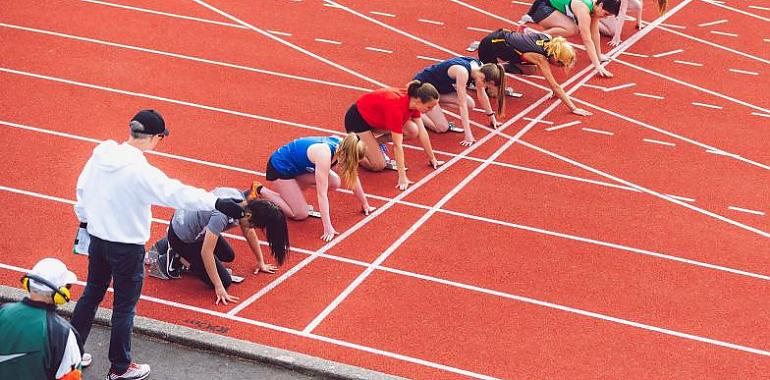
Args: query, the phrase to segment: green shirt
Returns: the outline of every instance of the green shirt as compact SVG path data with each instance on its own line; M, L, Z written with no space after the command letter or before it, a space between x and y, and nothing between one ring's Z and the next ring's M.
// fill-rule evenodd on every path
M21 302L6 304L0 307L0 379L26 379L33 380L56 379L56 375L68 372L74 368L79 369L80 352L71 325L55 313L55 306L37 302L26 299Z
M574 13L571 9L571 0L549 0L552 7L556 9L562 13L576 20ZM593 7L594 5L593 0L580 0L589 8L589 12L593 12Z

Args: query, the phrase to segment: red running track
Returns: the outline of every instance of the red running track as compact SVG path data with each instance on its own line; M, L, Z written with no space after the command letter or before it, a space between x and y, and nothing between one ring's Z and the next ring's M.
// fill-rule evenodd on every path
M295 250L277 275L251 275L231 291L242 299L237 305L214 306L211 293L191 277L169 283L147 279L139 314L192 327L203 321L218 327L219 333L411 378L630 377L763 378L770 370L768 280L768 214L770 207L765 101L756 87L768 73L765 51L750 41L768 28L757 8L734 9L691 1L665 21L686 29L652 30L628 50L648 57L621 55L610 67L615 79L591 79L574 96L595 116L575 118L560 104L529 129L520 142L502 150L509 137L532 123L521 118L437 174L422 164L425 154L413 148L406 152L415 189L398 201L394 173L362 173L362 182L382 214L363 221L350 194L331 194L335 227L350 233L324 248L316 220L289 224ZM213 1L209 4L307 51L300 52L192 2L119 1L108 4L68 0L51 2L43 10L33 1L14 1L0 16L1 47L0 145L6 158L1 166L0 197L9 237L1 244L0 283L15 287L19 274L44 256L58 256L83 279L86 274L86 260L68 253L75 223L71 208L76 178L96 141L124 138L126 118L136 109L151 106L162 110L174 133L150 160L175 178L200 187L241 186L261 177L268 156L278 145L300 136L342 132L341 118L348 105L376 82L399 86L434 58L462 51L468 42L519 17L524 6L489 1L405 3L383 2L339 2L360 15L318 2L264 1ZM542 90L518 81L512 85L526 96L508 102L509 116L516 115L544 95ZM457 135L430 135L447 160L462 152ZM242 240L229 238L239 253L234 272L248 275L255 265ZM151 239L161 237L171 210L156 208ZM292 268L302 268L253 303L245 301ZM308 56L308 50L356 72L346 72ZM532 119L552 104L549 100L522 116ZM655 194L675 195L681 204ZM629 22L623 39L634 33ZM739 34L732 38L711 31ZM650 4L644 18L653 19Z

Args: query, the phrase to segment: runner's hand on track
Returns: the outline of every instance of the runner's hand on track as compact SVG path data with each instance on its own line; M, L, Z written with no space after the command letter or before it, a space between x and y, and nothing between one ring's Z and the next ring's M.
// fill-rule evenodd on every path
M575 109L570 112L572 113L581 116L591 116L592 114L592 113L586 110L579 108L575 108Z
M414 183L407 178L409 177L404 176L403 178L399 178L398 183L396 186L399 190L404 191L412 184Z
M445 161L437 160L436 161L435 159L431 161L430 164L433 168L435 171L439 167L445 164Z
M362 212L367 216L371 213L376 210L376 207L372 207L372 206L367 205L362 207Z
M608 45L613 46L613 47L617 46L622 42L620 38L613 38L612 40L608 42Z
M254 272L254 274L261 272L272 274L278 269L277 267L271 264L257 264L257 266Z
M222 286L223 287L219 287L215 288L215 291L217 299L215 303L217 306L221 300L222 304L226 306L228 301L233 303L237 302L239 298L238 297L229 295L224 287Z
M597 70L600 76L609 78L613 77L613 74L604 68L603 67L599 67L599 69Z
M324 226L324 233L321 238L323 240L327 242L331 241L336 235L339 235L339 232L336 231L333 226L329 225L330 226Z

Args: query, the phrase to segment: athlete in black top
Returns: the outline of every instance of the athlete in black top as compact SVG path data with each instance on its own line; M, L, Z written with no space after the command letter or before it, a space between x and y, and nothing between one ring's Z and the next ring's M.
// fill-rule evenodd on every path
M567 73L575 64L575 51L563 37L551 37L545 34L532 32L524 33L516 32L505 29L499 29L481 40L478 50L479 59L485 63L494 63L503 62L507 72L515 74L534 74L538 68L548 82L553 91L570 109L572 113L583 116L590 116L590 112L576 107L569 97L555 80L550 68L551 64L563 67Z

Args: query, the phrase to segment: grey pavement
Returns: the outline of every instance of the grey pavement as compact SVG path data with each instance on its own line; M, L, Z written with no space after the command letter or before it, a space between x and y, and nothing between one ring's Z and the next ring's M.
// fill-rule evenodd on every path
M194 380L225 379L229 380L252 379L279 380L312 379L318 379L322 377L305 375L295 371L284 368L214 353L194 349L134 333L132 340L132 353L134 361L151 365L150 379L160 380L183 379ZM86 352L92 353L93 361L91 366L83 370L83 380L95 380L104 379L109 369L108 352L110 331L107 327L96 325L92 330L86 344Z

